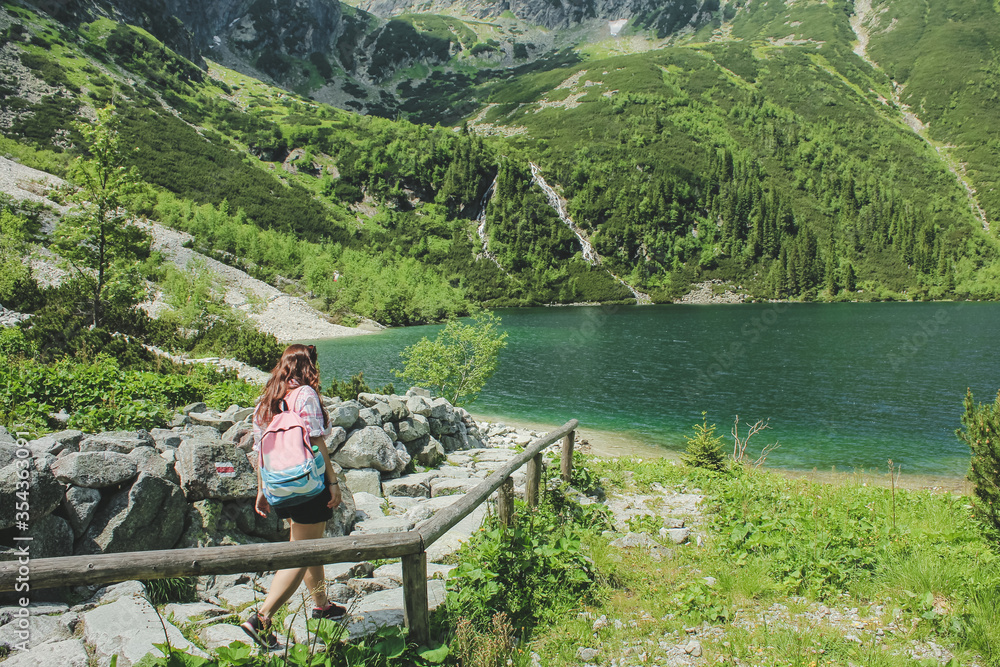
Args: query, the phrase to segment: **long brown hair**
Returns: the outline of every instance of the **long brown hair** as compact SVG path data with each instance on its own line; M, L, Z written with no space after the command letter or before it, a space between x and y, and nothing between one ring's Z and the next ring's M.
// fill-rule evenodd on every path
M281 412L280 403L289 391L291 381L296 380L299 386L310 386L320 395L319 373L316 364L316 354L315 347L298 344L294 344L287 347L273 370L260 398L256 421L263 426L269 424L275 415ZM326 408L320 400L325 428L328 424L329 418ZM295 409L290 404L288 409Z

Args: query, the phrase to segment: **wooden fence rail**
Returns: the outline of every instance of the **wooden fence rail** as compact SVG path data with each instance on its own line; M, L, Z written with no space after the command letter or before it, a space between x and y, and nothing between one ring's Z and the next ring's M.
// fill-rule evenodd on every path
M348 536L291 542L73 556L32 560L28 563L30 587L34 590L63 586L105 584L137 579L151 579L267 571L287 568L398 557L402 559L405 618L412 640L425 645L429 639L429 622L426 574L426 549L500 489L498 512L502 520L509 522L513 506L513 485L508 478L517 470L528 463L526 494L529 506L537 505L541 476L542 450L562 437L561 475L567 482L571 473L574 433L579 421L575 419L531 442L524 452L496 471L450 506L442 510L419 528L401 533ZM17 561L0 562L0 592L13 591L24 566Z

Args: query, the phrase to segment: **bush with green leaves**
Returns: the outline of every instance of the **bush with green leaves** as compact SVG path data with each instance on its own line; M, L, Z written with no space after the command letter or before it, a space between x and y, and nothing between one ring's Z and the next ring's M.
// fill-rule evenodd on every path
M330 386L322 392L327 396L334 397L338 397L344 400L354 400L362 393L372 393L372 389L364 379L362 371L346 380L342 381L334 377L331 382ZM395 388L393 384L389 383L378 389L375 393L386 395L390 395L395 393Z
M715 436L716 424L708 425L703 412L703 423L694 425L695 437L685 437L687 444L686 452L680 456L685 465L721 472L728 469L728 462L722 448L722 436Z
M996 542L1000 545L1000 392L992 404L975 404L971 390L968 390L964 402L965 410L961 420L963 428L956 431L957 436L970 448L972 455L968 477L974 486L974 496L972 500L973 513L984 529Z
M70 414L69 426L90 432L103 430L149 428L165 426L175 408L197 400L203 400L213 407L223 409L233 403L251 406L260 389L210 367L175 368L173 374L127 369L114 357L102 354L88 362L65 357L51 364L45 364L33 358L22 359L6 357L0 368L0 424L26 426L31 432L40 433L56 429L59 425L48 417L50 413L64 411Z
M399 377L404 377L416 385L429 389L434 395L446 397L453 405L461 405L473 402L498 366L500 351L506 347L507 333L500 330L501 318L488 311L481 311L471 318L471 323L464 323L458 320L450 320L433 341L425 337L400 353L405 365L402 371L394 371Z

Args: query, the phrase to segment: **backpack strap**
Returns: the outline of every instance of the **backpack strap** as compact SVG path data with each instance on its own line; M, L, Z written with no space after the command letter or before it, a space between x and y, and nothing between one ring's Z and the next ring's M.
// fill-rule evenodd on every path
M294 410L295 400L292 396L308 385L300 385L287 392L284 398L279 401L279 406L283 412L289 412Z

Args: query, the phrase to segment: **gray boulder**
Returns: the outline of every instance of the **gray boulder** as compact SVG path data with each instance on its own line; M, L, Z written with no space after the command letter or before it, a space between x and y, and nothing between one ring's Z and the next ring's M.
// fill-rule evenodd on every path
M403 496L417 498L430 498L430 483L437 475L434 473L417 473L396 479L383 481L382 488L385 496Z
M0 444L16 444L16 439L4 426L0 425Z
M387 397L387 404L392 412L392 420L397 421L408 418L411 414L405 400L396 395L391 395Z
M221 442L221 435L218 430L213 427L204 425L192 424L184 428L179 434L182 440L199 440L207 442Z
M283 520L279 518L275 512L270 512L267 517L261 517L254 509L254 500L227 503L224 512L234 515L238 529L248 535L259 537L271 542L288 540L289 529Z
M432 436L438 437L442 435L455 435L459 430L460 422L443 420L432 417L429 420L430 432Z
M154 440L154 445L157 450L162 451L169 449L177 449L181 443L181 436L172 430L155 428L150 431L151 436Z
M213 428L220 434L224 433L230 429L235 423L233 419L224 417L216 411L208 411L200 413L193 413L189 415L192 422L195 425L205 426Z
M136 431L118 431L106 432L84 437L80 443L80 452L110 451L122 453L127 453L136 447L143 446L155 446L155 442L149 432L141 429Z
M113 655L118 655L117 667L130 667L151 652L155 656L163 655L153 645L164 643L165 633L171 647L202 657L208 657L203 651L186 639L176 627L160 618L155 609L143 598L129 596L106 605L100 606L83 614L84 640L94 647L99 664L107 664Z
M399 440L405 443L410 443L424 436L430 435L429 419L419 414L415 414L410 417L399 422L397 427Z
M417 455L417 462L421 465L427 467L438 467L446 458L446 453L441 443L432 436L427 443Z
M381 476L378 470L371 468L353 469L343 471L347 486L351 489L352 493L364 492L376 496L381 496Z
M431 417L431 406L430 401L422 396L408 396L406 400L407 407L412 414L419 414L426 417Z
M227 430L223 434L221 438L223 442L235 444L239 444L248 433L252 433L253 429L252 422L248 421L239 421L235 423Z
M21 500L17 495L19 481L28 481L29 520L33 522L50 513L63 501L64 486L56 480L50 467L55 457L34 458L25 469L19 459L0 470L0 509L0 530L7 529L15 525L16 514L13 510ZM21 479L22 470L27 470L27 480Z
M337 405L328 409L330 425L345 428L350 428L358 419L361 406L355 401L348 401Z
M411 462L412 458L405 445L401 442L397 441L394 444L397 456L397 464L394 473L401 474L405 471Z
M1 469L14 462L17 458L16 454L18 447L16 442L0 441L0 469Z
M29 628L22 628L20 622L12 622L0 627L0 645L6 645L11 647L23 646L30 650L46 643L64 641L72 638L73 633L67 621L76 621L76 615L72 613L58 616L40 615L30 616ZM23 649L13 650L14 656L23 654ZM61 667L61 663L49 663L57 664Z
M245 453L233 444L207 442L198 440L185 440L178 449L176 467L185 496L189 502L210 498L221 500L236 500L256 497L257 489L256 473L250 464Z
M324 438L329 452L335 452L347 439L347 432L343 427L335 426L330 428L330 434Z
M398 464L398 457L392 441L381 427L373 426L367 426L352 433L345 444L334 457L335 461L343 467L356 469L367 468L374 468L383 472L389 472L395 470Z
M166 459L155 449L150 447L138 447L127 455L136 465L138 473L148 473L171 482L175 484L179 484L179 477L175 470L173 462Z
M431 400L431 392L428 390L421 387L414 386L407 390L406 395L407 398L416 396Z
M76 486L90 488L103 488L118 485L130 481L137 476L137 467L135 461L126 454L115 451L84 451L70 453L57 460L53 467L53 472L59 481Z
M30 549L32 558L45 558L67 556L72 555L74 535L69 523L64 519L53 514L49 514L31 523L27 535L31 537Z
M29 445L36 455L46 453L56 455L67 452L79 451L79 445L84 436L84 432L77 430L65 430L59 432L53 433L30 442Z
M207 405L203 402L195 402L185 406L185 407L180 410L183 415L189 416L193 413L203 413L208 410Z
M63 510L76 538L82 535L91 521L102 497L98 490L84 487L70 486L65 493L63 504Z
M364 408L371 408L381 402L386 402L387 397L379 394L365 392L357 395L357 400Z
M104 507L99 509L87 530L77 543L76 552L81 554L122 552L172 548L177 541L184 527L184 518L187 505L179 486L143 472L129 490L116 493Z
M3 664L7 667L88 667L90 660L83 639L66 639L65 640L39 644L24 652L14 652Z
M396 426L391 422L383 424L383 429L390 438L391 440L396 441L398 438L398 432Z
M344 536L350 534L357 518L356 513L356 505L351 491L342 472L339 477L342 501L333 511L333 516L326 524L324 535L328 537Z
M450 402L443 398L438 398L431 400L431 417L445 421L454 421L456 417L455 416L454 408Z
M362 408L359 412L358 420L353 424L353 430L364 428L366 426L376 426L381 427L384 421L378 411L372 408Z
M190 419L186 414L178 413L173 416L168 424L168 428L172 429L177 428L182 428L186 426L192 424Z

